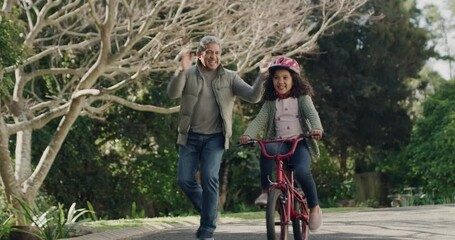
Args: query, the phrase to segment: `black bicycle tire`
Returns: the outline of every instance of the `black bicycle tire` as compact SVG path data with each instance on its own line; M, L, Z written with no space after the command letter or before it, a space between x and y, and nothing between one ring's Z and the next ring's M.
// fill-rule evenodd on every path
M279 214L280 216L280 221L281 219L281 213L285 211L285 206L282 202L281 200L282 192L280 189L272 189L269 193L267 202L266 215L267 240L278 240L282 238L277 238L277 234L275 230L275 227L277 223L275 221L275 214ZM284 234L285 235L284 239L287 239L289 230L288 229L289 225L287 223L284 227L284 229L280 227L280 235ZM281 221L277 224L281 225Z
M295 218L297 219L292 219L293 232L294 236L294 240L307 240L308 238L309 233L309 229L307 224L304 219L303 219ZM302 209L304 209L304 207L300 205L306 203L302 203L294 199L294 210L299 213L301 213Z

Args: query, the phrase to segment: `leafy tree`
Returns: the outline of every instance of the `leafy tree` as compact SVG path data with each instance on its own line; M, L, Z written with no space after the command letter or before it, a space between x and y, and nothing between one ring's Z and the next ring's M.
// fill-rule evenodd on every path
M339 158L342 172L346 172L349 152L356 153L355 171L360 172L374 170L377 165L376 161L373 157L378 150L389 150L398 149L401 143L405 143L409 137L412 125L408 115L405 103L412 93L407 83L410 77L416 77L425 62L434 52L427 47L428 33L415 25L415 6L407 10L402 0L384 1L375 0L365 5L365 9L373 10L378 14L382 14L383 18L379 20L344 24L332 36L321 38L319 44L321 54L315 59L311 59L304 62L306 73L312 81L316 94L315 103L321 116L327 135L325 139L326 146L331 153Z
M5 17L0 17L0 67L8 66L16 64L20 58L23 53L23 48L20 43L21 37L21 31L22 27L16 22Z
M6 66L10 66L19 63L20 59L21 59L25 52L23 45L21 43L22 39L21 36L21 32L23 28L19 22L13 20L8 17L0 15L0 82L1 80L0 89L0 102L6 100L5 96L13 87L13 79L9 76L4 76L5 68Z
M222 169L221 167L220 196L219 209L229 211L240 211L254 201L260 191L259 183L260 179L259 170L259 149L255 147L250 148L237 146L234 144L223 156ZM261 104L243 104L241 111L234 115L233 134L233 141L237 141L247 126L247 122L245 120L245 111L250 111L255 112L253 109L258 107Z
M424 100L435 93L436 89L439 89L441 85L445 83L446 81L439 73L433 70L426 65L420 72L418 78L414 79L410 79L409 84L412 90L412 98L408 99L407 103L409 111L409 114L414 123L416 118L421 117L422 109L421 105Z
M177 150L175 146L177 115L167 115L137 111L117 105L109 109L103 121L92 121L87 118L80 118L73 127L61 149L43 187L48 194L55 196L58 201L67 204L76 202L83 204L88 200L92 203L98 215L111 218L131 217L133 203L149 217L187 214L192 208L176 184ZM156 81L157 75L148 78L140 82L136 92L122 93L136 96L135 102L141 104L147 102L162 106L176 105L174 101L165 96L166 81ZM37 146L44 147L49 138L42 135L33 138ZM168 79L168 75L160 73L161 78ZM49 130L45 128L41 132L45 132ZM50 129L55 127L50 123ZM33 152L42 152L38 150Z
M455 147L455 82L451 81L441 86L434 95L428 98L423 105L423 116L417 120L415 128L412 134L411 140L408 146L407 163L408 168L407 175L407 182L408 186L423 187L426 193L433 193L441 199L448 198L453 198L455 191L455 154L453 150Z
M451 34L455 27L455 3L452 1L445 1L444 4L445 9L450 11L451 15L447 16L443 16L437 6L433 4L425 5L422 11L425 27L430 30L433 37L432 41L436 47L437 51L437 55L435 57L436 60L441 60L446 62L448 65L449 80L450 79L454 78L454 68L453 64L455 57L452 49L450 45L450 39L454 37Z

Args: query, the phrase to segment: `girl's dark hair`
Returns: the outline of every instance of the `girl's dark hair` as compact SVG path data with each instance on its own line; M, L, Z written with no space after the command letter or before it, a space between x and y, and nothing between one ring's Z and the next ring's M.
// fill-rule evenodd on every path
M275 100L279 98L273 85L273 77L275 73L276 70L280 69L284 69L289 71L292 78L293 84L293 86L290 92L290 97L298 98L300 96L306 95L313 96L314 94L313 89L308 80L295 72L290 70L287 68L273 68L275 69L271 70L269 75L266 81L265 82L265 90L263 96L263 100Z

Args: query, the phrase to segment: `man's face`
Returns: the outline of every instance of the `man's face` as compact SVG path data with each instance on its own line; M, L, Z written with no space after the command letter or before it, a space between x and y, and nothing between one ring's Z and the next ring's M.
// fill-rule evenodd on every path
M215 43L211 43L206 46L206 50L202 52L198 52L198 57L202 63L208 70L212 70L212 71L217 69L221 62L220 63L221 54L221 50L219 45Z

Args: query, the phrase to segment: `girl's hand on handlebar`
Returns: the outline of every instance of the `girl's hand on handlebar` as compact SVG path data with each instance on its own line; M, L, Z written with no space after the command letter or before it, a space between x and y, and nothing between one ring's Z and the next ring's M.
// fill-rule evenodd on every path
M317 140L321 140L322 138L322 131L320 130L312 130L311 133L313 139Z
M239 142L242 144L247 144L249 139L250 139L250 137L245 135L244 135L239 138Z

